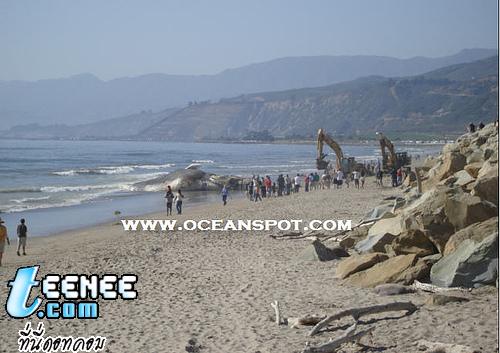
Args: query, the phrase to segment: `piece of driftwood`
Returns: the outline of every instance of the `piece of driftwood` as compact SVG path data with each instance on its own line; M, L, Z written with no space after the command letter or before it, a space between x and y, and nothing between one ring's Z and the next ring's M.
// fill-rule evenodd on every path
M423 283L418 281L416 279L412 285L412 288L428 292L437 293L442 292L457 291L468 292L472 290L471 288L455 287L438 287L438 286L427 283Z
M393 311L407 311L407 314L410 314L417 310L417 308L413 303L409 302L392 302L394 303L383 304L359 308L352 308L344 310L333 315L328 316L323 320L314 326L310 332L309 331L309 336L313 336L319 332L331 323L331 322L347 316L352 316L356 323L361 316L362 316L384 312Z
M309 346L307 343L302 353L331 353L335 351L339 347L343 344L349 342L355 342L365 335L371 332L374 328L370 328L366 330L355 333L356 328L358 324L355 323L346 330L344 332L340 337L336 338L318 346Z
M327 316L323 315L305 315L305 316L294 318L288 318L286 319L288 324L290 328L298 328L301 326L313 326L320 322L321 321Z
M283 320L281 314L279 303L277 300L272 303L271 304L275 312L275 322L278 326L279 325L283 324Z

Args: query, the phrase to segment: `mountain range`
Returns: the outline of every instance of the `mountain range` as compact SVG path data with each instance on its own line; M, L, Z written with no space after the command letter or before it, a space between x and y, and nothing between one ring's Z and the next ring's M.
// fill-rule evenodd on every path
M305 138L314 136L320 126L340 139L367 136L373 137L375 131L383 131L392 137L425 135L430 136L461 133L470 121L486 123L498 119L498 55L468 63L451 65L419 75L399 77L370 76L326 86L247 94L221 99L217 102L194 102L182 108L164 110L157 113L147 111L121 118L74 126L59 125L53 126L42 126L34 125L15 127L5 133L6 137L95 139L110 138L169 141L215 141L240 140L261 135L285 138Z
M67 78L32 81L0 81L0 117L3 129L22 124L35 124L44 125L57 124L76 125L124 116L130 116L142 111L150 111L159 112L165 109L185 106L188 102L214 100L246 94L323 86L373 75L391 77L417 75L446 66L474 61L496 55L497 51L493 49L466 49L454 55L436 58L416 57L407 59L379 56L328 56L288 57L227 70L213 75L181 75L151 74L135 77L125 77L104 81L90 74L82 74Z

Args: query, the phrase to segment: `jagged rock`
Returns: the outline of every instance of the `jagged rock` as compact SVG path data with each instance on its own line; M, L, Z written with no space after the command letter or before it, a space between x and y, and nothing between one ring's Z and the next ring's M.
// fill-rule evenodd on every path
M477 178L480 179L484 177L498 176L498 163L496 162L486 161L488 162L483 163L483 165L479 171L478 174Z
M458 296L449 295L434 293L426 300L424 304L426 305L435 306L441 306L450 303L463 302L470 301L467 298Z
M365 215L364 219L378 219L391 217L395 216L392 213L393 203L391 202L389 203L385 203L377 206Z
M431 266L433 265L440 260L443 256L442 254L438 253L437 254L429 255L421 258L421 260L425 262L427 265Z
M339 245L345 249L348 249L354 247L354 245L362 239L366 238L369 228L368 226L362 226L357 228L356 228L351 231L347 233L346 237L339 242Z
M489 177L484 177L478 180L472 185L472 189L471 193L472 195L480 197L481 199L489 201L498 206L498 176L493 176Z
M454 182L455 185L464 186L471 183L475 181L475 178L471 175L466 170L462 170L457 172L453 175L456 179Z
M431 280L433 284L443 287L475 287L490 284L494 284L498 275L498 231L488 236L481 242L477 243L470 239L464 240L454 252L444 257L433 266L431 270Z
M357 286L364 287L372 287L386 283L396 283L411 284L416 279L420 279L426 276L426 272L428 272L428 268L421 260L420 262L415 254L411 254L409 255L401 255L390 258L383 262L379 263L368 269L360 272L355 273L346 279L347 283Z
M400 234L402 230L401 220L401 216L397 216L390 218L386 218L379 220L374 224L371 227L368 232L368 236L373 235L388 233L395 235Z
M482 167L483 166L483 162L478 162L474 163L468 164L464 167L464 170L468 172L473 178L477 178L478 176L479 171Z
M433 244L425 234L421 230L415 229L411 229L405 231L395 238L391 244L392 249L396 255L412 254L416 254L417 256L422 257L436 253L437 251Z
M444 154L443 159L443 163L437 176L439 181L440 180L444 179L452 175L456 172L463 169L466 164L466 157L459 153L455 152L452 152Z
M442 255L447 255L454 252L463 241L467 239L470 239L476 242L481 242L485 238L496 231L498 228L498 217L493 217L485 221L472 224L467 227L460 230L452 235L447 242Z
M466 160L467 164L469 164L479 162L483 162L484 152L478 149L479 150L474 150L469 156L468 155Z
M339 248L331 249L325 246L320 240L315 240L309 245L299 254L298 259L304 261L329 261L338 259L343 257L347 254L344 249Z
M390 233L381 233L379 234L368 235L368 237L358 242L355 246L355 250L360 253L379 252L385 252L385 245L391 244L393 240L394 240L396 236Z
M471 195L466 193L458 193L447 198L445 202L445 213L450 223L458 230L476 222L478 222L486 220L497 215L498 209L494 204L488 201L483 201L480 197Z
M382 284L377 286L372 290L377 294L383 296L388 296L406 294L415 292L413 291L415 290L411 287L395 283L389 283L387 284Z
M367 269L380 262L384 261L388 259L388 255L381 253L370 253L356 256L352 256L348 258L341 261L337 266L336 274L339 278L343 279L353 274L363 270Z

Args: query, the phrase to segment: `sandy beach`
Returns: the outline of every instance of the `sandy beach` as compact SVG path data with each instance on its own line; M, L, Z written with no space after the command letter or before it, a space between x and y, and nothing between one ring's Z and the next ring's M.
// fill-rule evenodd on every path
M370 289L351 287L335 278L336 261L321 262L297 260L298 255L312 240L277 240L268 236L269 232L221 232L177 231L172 233L152 232L124 232L121 225L106 224L51 236L29 239L27 256L17 257L14 243L7 248L0 271L0 298L4 304L8 293L7 281L13 278L17 267L40 264L40 275L48 273L132 273L138 276L138 299L133 301L100 301L100 318L96 320L43 320L48 334L81 336L98 335L107 337L106 352L270 352L300 352L307 341L317 345L339 335L341 330L307 338L308 329L294 329L273 323L271 302L279 299L284 316L295 317L306 314L330 314L341 309L397 301L410 301L417 305L423 304L430 294L408 294L391 297L378 296ZM399 313L378 315L376 320L365 320L366 327L374 327L373 335L362 338L363 347L355 344L345 344L338 352L418 352L416 341L421 340L467 345L482 352L498 352L497 340L498 290L493 287L485 287L465 294L471 300L464 303L451 303L444 306L422 306L410 316L400 317ZM355 223L384 198L402 193L400 189L375 187L373 179L369 178L365 189L318 190L254 203L244 199L232 200L225 207L220 203L192 207L176 219L185 219L350 219ZM28 320L13 320L3 310L0 319L0 352L16 352L18 332ZM141 218L165 219L165 214L153 214ZM341 321L342 331L350 321Z

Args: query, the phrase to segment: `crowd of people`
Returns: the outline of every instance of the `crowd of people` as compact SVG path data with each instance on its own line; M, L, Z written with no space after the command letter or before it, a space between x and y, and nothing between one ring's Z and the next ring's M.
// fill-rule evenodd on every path
M307 192L314 190L332 189L330 188L340 189L345 185L348 189L352 183L354 188L361 189L365 187L366 172L363 170L345 174L342 170L332 170L326 172L321 175L316 172L312 172L308 174L297 174L292 177L288 174L281 174L274 180L268 175L261 177L257 175L252 176L251 180L245 185L246 196L252 201L260 201L264 198L284 196L300 192L300 190Z

